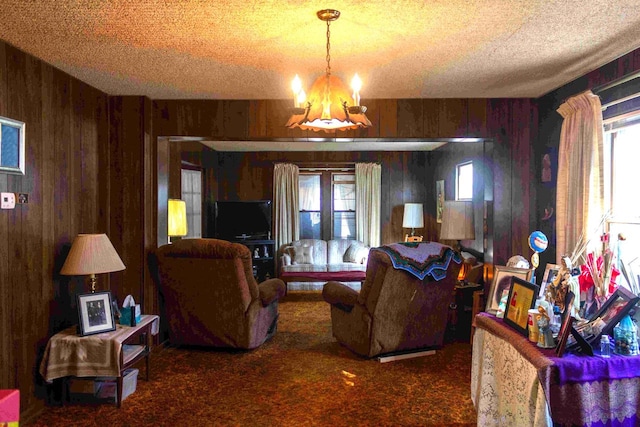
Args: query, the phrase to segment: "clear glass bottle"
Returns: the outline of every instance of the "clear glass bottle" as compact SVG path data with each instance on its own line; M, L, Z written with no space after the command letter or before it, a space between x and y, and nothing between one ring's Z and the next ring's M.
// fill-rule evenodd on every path
M600 353L602 357L610 357L611 353L611 349L609 336L607 335L602 335L601 339L600 340Z

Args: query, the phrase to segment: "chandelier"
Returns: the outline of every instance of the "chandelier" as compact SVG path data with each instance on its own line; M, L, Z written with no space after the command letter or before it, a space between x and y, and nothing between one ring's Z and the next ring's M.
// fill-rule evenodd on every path
M285 126L292 129L298 127L304 130L323 131L328 133L332 131L362 128L372 126L365 114L367 108L360 105L360 91L362 83L357 72L351 82L352 93L339 78L331 74L330 53L330 22L338 19L340 15L339 11L331 9L317 11L318 18L327 24L326 60L327 64L325 74L317 79L312 86L308 96L302 88L302 83L297 74L292 83L292 87L294 98L294 106L291 117Z

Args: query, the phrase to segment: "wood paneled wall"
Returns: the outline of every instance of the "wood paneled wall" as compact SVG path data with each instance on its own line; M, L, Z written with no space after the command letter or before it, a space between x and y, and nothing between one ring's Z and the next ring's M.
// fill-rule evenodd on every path
M60 277L59 272L73 238L80 232L108 232L108 182L102 177L109 169L107 96L47 64L0 41L0 115L26 122L26 174L22 176L0 173L0 191L29 193L29 203L0 213L0 388L19 388L21 392L21 421L29 419L43 407L45 390L38 372L40 358L49 336L64 327L76 323L75 293L87 289L82 280ZM109 288L108 277L101 276L98 283L101 288Z
M504 263L513 254L527 254L529 250L526 238L530 232L535 190L533 179L532 144L536 134L531 124L537 122L537 107L535 101L528 99L378 99L367 101L367 114L373 124L370 128L333 134L288 129L283 126L287 119L288 100L214 101L154 100L154 130L157 136L209 137L224 139L244 139L267 140L271 138L353 137L374 138L445 138L468 137L487 138L493 140L493 163L486 167L494 170L494 184L489 193L493 200L495 227L500 232L489 259L495 258L495 263ZM376 158L389 157L387 170L389 182L394 183L391 190L404 196L383 198L383 211L389 215L383 219L383 241L394 240L399 236L384 230L401 229L401 220L394 216L393 209L401 209L405 201L415 200L414 195L423 199L432 192L427 170L421 171L427 159L416 154L407 154L404 160L394 159L392 153L374 155L370 153L294 153L266 154L261 152L249 155L235 156L220 154L218 187L218 197L248 200L259 194L264 198L270 193L271 173L261 161L270 164L277 159L297 159L301 162L327 158L331 161L358 161L361 157ZM245 177L239 182L237 176Z

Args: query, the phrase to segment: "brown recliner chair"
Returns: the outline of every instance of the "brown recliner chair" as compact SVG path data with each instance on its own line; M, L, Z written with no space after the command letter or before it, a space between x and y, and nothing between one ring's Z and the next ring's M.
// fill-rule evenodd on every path
M420 245L424 245L421 250L434 254L424 263L431 266L438 265L445 268L432 270L440 280L435 280L434 275L430 274L421 279L404 270L394 268L390 255L383 251L384 247L372 249L369 254L365 281L359 293L339 282L328 282L323 289L323 297L331 306L332 329L334 337L342 344L357 354L367 357L372 357L385 354L406 352L413 350L441 347L447 326L447 312L453 299L455 285L461 261L459 254L448 246L432 242L402 243L387 246L392 248L400 245L416 248ZM417 263L408 262L413 265L424 266Z
M275 333L278 319L278 301L285 293L285 284L279 279L270 279L258 284L253 277L250 250L244 245L216 239L184 239L169 245L164 245L151 254L149 261L151 271L158 286L164 305L164 312L169 328L169 340L172 345L186 345L251 349L258 347Z

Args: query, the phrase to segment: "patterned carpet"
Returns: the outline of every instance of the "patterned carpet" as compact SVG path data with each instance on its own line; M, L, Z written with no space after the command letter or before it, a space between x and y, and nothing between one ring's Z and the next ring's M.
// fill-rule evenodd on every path
M386 363L363 359L337 343L331 334L330 310L318 292L292 292L281 302L278 331L273 339L254 351L236 352L212 350L169 348L152 355L150 381L146 382L141 371L136 391L124 401L121 410L110 404L76 404L63 407L49 406L33 426L336 426L376 426L475 425L476 414L470 399L470 377L471 347L465 343L451 343L431 356Z

